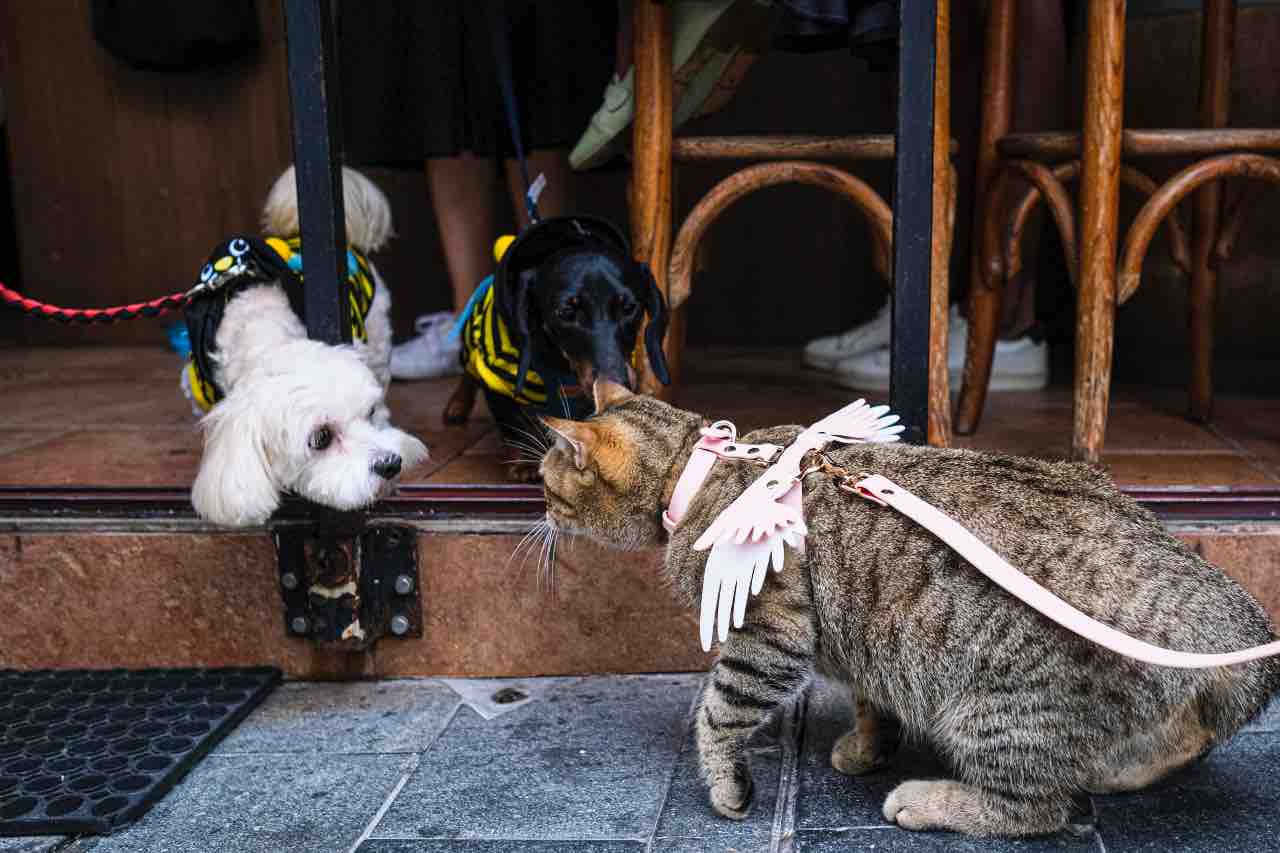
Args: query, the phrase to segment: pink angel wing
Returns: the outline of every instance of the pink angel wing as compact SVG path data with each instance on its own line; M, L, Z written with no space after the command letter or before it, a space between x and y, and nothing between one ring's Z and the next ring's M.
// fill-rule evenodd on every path
M760 593L769 566L780 572L784 564L784 545L801 548L806 531L802 516L801 488L794 486L778 501L770 500L765 492L763 500L757 498L744 505L742 522L726 527L713 543L705 566L700 617L700 636L704 650L709 650L718 624L719 641L727 640L732 617L732 627L742 627L749 595ZM769 513L773 521L761 522L761 515Z
M884 405L870 407L862 398L824 418L809 428L839 443L865 442L886 443L900 440L899 435L906 428L898 423L900 416L889 414L889 407Z

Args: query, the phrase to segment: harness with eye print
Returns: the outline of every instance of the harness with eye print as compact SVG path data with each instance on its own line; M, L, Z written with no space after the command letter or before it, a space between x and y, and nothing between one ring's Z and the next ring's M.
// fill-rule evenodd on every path
M299 239L236 237L217 247L201 271L199 281L185 310L185 319L191 346L190 360L186 368L183 386L193 403L206 412L225 395L215 380L214 361L217 333L228 305L233 298L248 287L277 284L283 287L295 314L305 317L302 259ZM367 341L366 319L374 297L375 281L367 259L354 248L347 248L347 274L344 280L353 341Z

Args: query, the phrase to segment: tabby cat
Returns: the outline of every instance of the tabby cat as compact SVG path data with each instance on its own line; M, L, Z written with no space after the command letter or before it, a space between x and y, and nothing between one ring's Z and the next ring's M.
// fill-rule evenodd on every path
M1066 825L1075 795L1139 789L1207 753L1258 714L1280 682L1276 659L1208 670L1175 670L1141 664L1108 652L1060 628L992 584L931 534L896 512L840 492L829 477L811 475L804 484L804 515L809 531L804 555L788 549L785 566L749 604L744 625L721 644L696 717L697 741L713 809L728 818L744 818L750 806L752 783L744 743L768 715L800 695L817 670L850 686L857 716L855 727L835 744L831 761L837 770L854 775L884 766L877 721L896 717L906 735L929 742L954 770L957 780L912 780L897 786L883 804L886 818L908 829L948 829L980 836L1042 834ZM1269 615L1245 590L1166 532L1154 516L1117 491L1105 474L1077 464L896 444L857 444L828 452L836 463L851 471L881 473L960 521L1014 565L1079 609L1129 634L1172 649L1202 652L1231 651L1273 640ZM692 550L693 541L762 471L751 464L718 461L670 538L659 520L706 419L608 383L596 386L596 416L585 422L546 420L558 441L541 462L549 520L558 528L625 549L666 544L664 573L679 599L696 607L707 553ZM787 425L753 432L741 441L788 444L802 428Z

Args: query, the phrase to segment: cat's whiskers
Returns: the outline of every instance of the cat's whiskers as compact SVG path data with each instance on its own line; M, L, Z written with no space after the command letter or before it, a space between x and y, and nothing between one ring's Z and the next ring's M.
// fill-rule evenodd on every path
M545 517L532 527L522 538L517 544L507 562L507 566L510 566L522 549L526 550L525 555L520 564L522 566L527 562L529 557L532 553L532 546L537 543L542 532L542 527L547 523Z
M555 554L560 532L558 528L548 520L544 519L544 530L543 547L540 555L539 570L539 584L548 592L555 594Z

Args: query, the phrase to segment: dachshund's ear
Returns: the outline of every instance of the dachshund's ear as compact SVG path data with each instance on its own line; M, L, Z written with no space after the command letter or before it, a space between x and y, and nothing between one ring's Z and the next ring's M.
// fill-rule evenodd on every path
M537 281L535 270L527 270L519 274L512 298L511 316L508 321L508 327L514 338L513 342L519 353L519 358L514 389L516 394L522 392L531 366L533 353L533 337L531 331L531 292Z
M668 324L668 313L666 303L656 284L653 274L646 264L640 264L646 287L645 306L649 319L645 332L645 346L653 373L664 386L670 384L670 378L663 348L663 342Z

